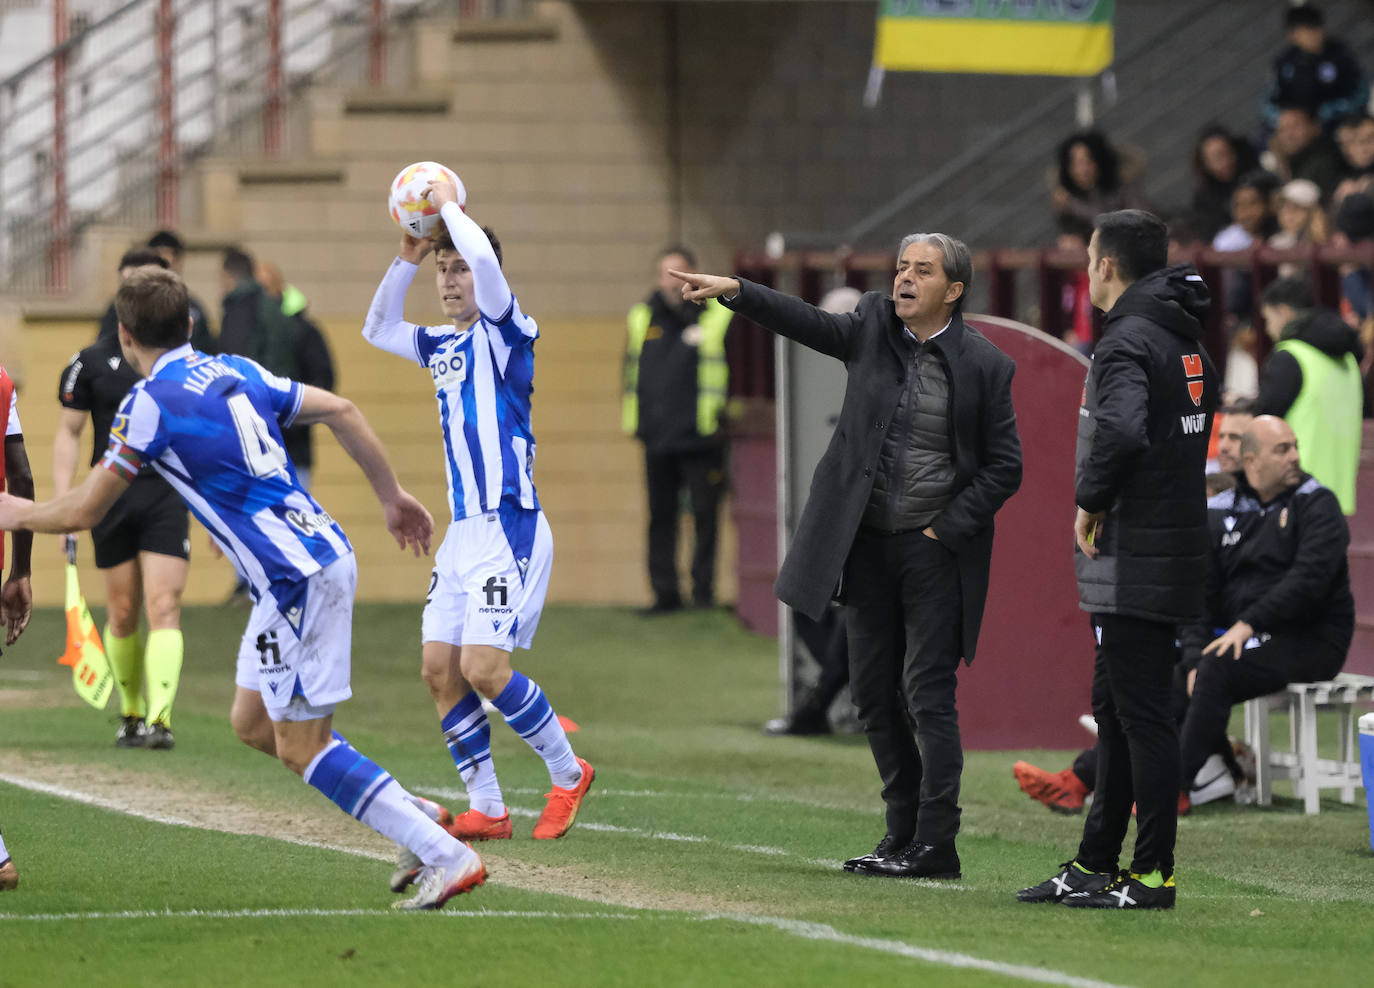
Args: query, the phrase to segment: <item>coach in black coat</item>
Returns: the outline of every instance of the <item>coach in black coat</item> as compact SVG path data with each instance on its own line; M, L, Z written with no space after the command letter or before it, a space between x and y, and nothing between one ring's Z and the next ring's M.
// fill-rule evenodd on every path
M851 687L882 781L888 832L874 853L847 861L846 870L883 875L957 878L958 791L963 759L954 700L958 664L973 658L987 592L995 513L1021 483L1021 450L1011 398L1012 361L960 317L959 308L972 275L967 246L942 234L908 236L901 246L892 296L868 292L853 313L833 314L742 279L683 274L687 299L719 297L725 305L778 333L846 363L848 382L838 425L813 477L811 492L775 588L782 601L817 619L833 596L845 604L850 639Z

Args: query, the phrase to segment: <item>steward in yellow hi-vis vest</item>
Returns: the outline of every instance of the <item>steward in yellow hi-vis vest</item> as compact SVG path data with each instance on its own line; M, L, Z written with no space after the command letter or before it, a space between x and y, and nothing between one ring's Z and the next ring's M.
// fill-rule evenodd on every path
M1335 493L1346 516L1356 511L1356 482L1362 438L1364 393L1359 364L1365 354L1357 332L1334 312L1315 308L1305 281L1281 277L1266 287L1262 300L1266 329L1275 339L1275 348L1262 369L1256 414L1276 415L1285 419L1296 435L1302 468Z
M724 438L722 424L728 381L724 338L733 314L714 299L704 305L681 300L680 285L667 271L695 269L695 259L684 248L672 248L659 257L657 290L629 311L623 373L622 428L644 442L649 509L648 564L654 603L650 614L679 609L683 604L675 562L679 510L683 487L688 491L695 525L695 543L691 573L693 602L699 606L712 605L718 506L724 487Z

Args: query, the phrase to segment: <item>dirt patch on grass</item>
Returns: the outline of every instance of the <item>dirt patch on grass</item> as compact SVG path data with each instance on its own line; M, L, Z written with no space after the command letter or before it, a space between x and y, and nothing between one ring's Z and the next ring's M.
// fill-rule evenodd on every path
M250 793L232 792L132 771L101 767L99 772L46 755L0 750L0 774L80 795L104 807L219 832L290 840L325 846L380 860L393 860L395 845L351 818L323 804L322 796L310 800L310 806L299 809L253 800ZM710 895L637 885L588 865L551 865L525 860L518 854L521 841L474 845L489 869L491 883L528 891L556 894L594 903L640 909L698 912L758 912L763 905L723 899Z
M29 689L0 688L0 710L15 709L50 709L74 706L70 689L49 688Z

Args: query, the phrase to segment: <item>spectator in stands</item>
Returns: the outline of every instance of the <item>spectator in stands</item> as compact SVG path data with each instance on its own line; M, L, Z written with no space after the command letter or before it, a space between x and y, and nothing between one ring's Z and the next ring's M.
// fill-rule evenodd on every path
M1333 197L1333 204L1338 207L1345 197L1356 192L1369 193L1374 190L1374 117L1367 112L1362 112L1346 119L1339 124L1336 131L1336 139L1346 165L1346 172Z
M1281 107L1276 128L1270 143L1273 170L1286 180L1309 179L1320 188L1324 202L1329 200L1344 176L1346 165L1339 148L1332 137L1324 132L1311 105L1295 104Z
M647 565L654 603L641 613L655 616L683 608L677 563L678 534L683 492L688 494L694 526L694 543L690 574L694 606L713 606L719 505L725 486L724 417L728 371L725 359L725 337L733 315L715 299L693 302L682 299L680 283L669 271L696 269L694 254L680 245L660 252L656 266L656 287L646 300L629 309L623 365L622 429L643 442L649 519Z
M1276 197L1276 219L1278 230L1267 241L1269 246L1285 249L1313 243L1323 243L1328 237L1327 220L1320 203L1321 193L1315 183L1305 179L1294 179L1281 187Z
M1223 319L1229 343L1223 391L1252 398L1258 388L1258 365L1254 356L1256 340L1250 328L1254 305L1250 270L1242 268L1225 268L1222 273L1222 303ZM1232 223L1217 234L1212 243L1214 250L1231 252L1244 250L1262 243L1277 230L1271 206L1272 196L1278 180L1268 171L1255 169L1240 178L1232 195Z
M158 252L167 263L169 269L184 279L184 267L185 249L184 242L175 232L168 230L159 230L148 239L147 246ZM217 351L215 338L209 326L204 305L196 296L189 296L193 326L191 338L192 347L206 353L213 353Z
M1276 344L1262 371L1257 408L1259 414L1285 418L1295 434L1302 457L1311 474L1335 493L1345 514L1355 513L1355 482L1361 446L1363 391L1359 365L1365 353L1356 332L1334 312L1317 309L1306 281L1292 277L1275 279L1262 294L1262 312L1266 330Z
M1212 247L1219 251L1234 251L1243 250L1262 242L1278 230L1271 206L1271 197L1280 184L1274 175L1262 169L1255 169L1242 176L1237 182L1231 198L1231 223L1220 231L1212 240Z
M1258 166L1258 157L1249 142L1216 123L1203 130L1193 150L1192 165L1194 176L1194 191L1191 205L1193 221L1198 237L1209 242L1231 222L1231 200L1240 177Z
M1273 79L1262 106L1264 125L1271 130L1277 129L1282 106L1304 104L1313 107L1320 126L1329 132L1339 120L1365 108L1370 96L1369 81L1358 61L1346 45L1326 35L1323 15L1315 4L1305 3L1293 6L1285 12L1285 25L1288 44L1275 61Z
M134 270L141 266L149 264L170 268L171 264L166 251L153 246L142 247L133 246L122 255L117 270L120 283ZM202 308L192 299L192 328L191 343L197 349L209 349L205 352L214 352L214 338L210 331ZM100 321L96 342L117 340L118 320L112 300Z
M1205 622L1185 629L1181 638L1191 697L1181 732L1182 778L1191 781L1210 754L1224 744L1232 705L1278 691L1291 681L1325 681L1340 672L1353 637L1354 609L1347 564L1348 528L1335 494L1301 469L1298 439L1285 421L1269 415L1255 418L1242 440L1242 473L1235 488L1209 501L1209 574Z
M295 361L298 372L297 381L332 392L336 384L334 364L325 338L318 325L307 316L307 298L296 286L286 283L280 270L271 262L259 262L255 268L256 279L268 297L278 301L283 315L294 321L297 327ZM291 426L283 431L284 444L303 487L307 490L311 488L313 469L313 445L310 426Z
M1061 340L1087 356L1091 356L1094 336L1095 310L1089 296L1089 277L1081 261L1079 267L1064 271L1061 288L1059 321L1057 327ZM1059 220L1060 233L1057 242L1057 249L1085 257L1093 226L1068 215L1060 215Z
M1070 217L1090 228L1097 214L1124 208L1140 208L1145 204L1139 187L1144 171L1143 156L1133 150L1122 152L1112 146L1102 134L1096 131L1083 131L1071 135L1060 144L1057 153L1057 165L1050 177L1052 206L1057 217Z
M1320 191L1314 183L1305 179L1295 179L1282 186L1275 198L1275 212L1278 229L1267 241L1269 247L1288 249L1309 245L1325 243L1330 237L1327 216L1320 203ZM1278 276L1291 277L1302 273L1302 265L1292 262L1283 262L1278 267Z
M1345 263L1340 266L1341 286L1341 311L1344 319L1365 334L1369 332L1374 321L1374 280L1369 269L1357 263ZM1336 212L1334 219L1335 233L1333 243L1339 245L1355 245L1374 241L1374 193L1354 193L1345 197Z

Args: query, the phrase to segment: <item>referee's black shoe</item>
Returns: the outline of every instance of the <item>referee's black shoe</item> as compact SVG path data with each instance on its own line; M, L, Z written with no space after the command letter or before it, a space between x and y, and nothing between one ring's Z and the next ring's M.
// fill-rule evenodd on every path
M158 721L148 726L144 747L152 749L170 750L174 748L175 742L172 730L165 724Z
M1062 864L1058 873L1049 879L1034 886L1019 890L1016 895L1018 901L1030 903L1063 903L1069 896L1080 893L1095 894L1101 892L1117 877L1111 872L1095 872L1085 869L1075 861L1069 861Z
M843 865L843 870L847 872L872 876L883 874L874 868L876 863L901 850L907 842L888 833L882 838L873 851L847 860Z
M875 874L888 877L905 878L955 879L961 878L961 863L953 840L932 844L917 840L911 842L898 853L874 862Z
M117 730L115 743L117 747L124 748L144 747L146 743L147 729L144 718L136 715L123 716L123 718Z

